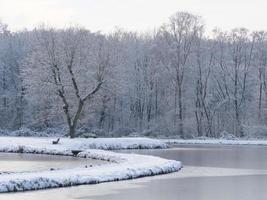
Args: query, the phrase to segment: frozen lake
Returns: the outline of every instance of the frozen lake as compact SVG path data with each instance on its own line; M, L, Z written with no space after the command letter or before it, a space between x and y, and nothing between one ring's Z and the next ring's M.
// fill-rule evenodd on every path
M0 153L0 172L12 172L33 171L38 171L47 170L52 168L56 169L61 168L71 168L81 166L90 165L94 165L106 163L102 161L90 159L86 159L68 156L45 155L33 154L28 154L6 153Z
M0 194L0 200L19 200L23 199L36 200L72 200L76 199L93 200L116 200L121 199L134 200L139 199L150 200L175 200L179 199L184 200L235 200L239 199L246 200L266 200L267 192L266 188L267 184L267 147L253 146L228 146L196 145L179 145L172 149L160 150L141 150L121 151L121 152L145 154L158 156L166 158L179 160L183 162L184 167L180 172L166 175L145 178L127 181L106 183L95 185L90 185L67 188L61 188L57 189L8 194ZM51 168L56 162L63 163L62 166L69 162L63 159L70 159L67 157L60 157L59 160L48 162ZM33 162L38 162L35 158L33 158ZM84 162L79 160L78 162Z

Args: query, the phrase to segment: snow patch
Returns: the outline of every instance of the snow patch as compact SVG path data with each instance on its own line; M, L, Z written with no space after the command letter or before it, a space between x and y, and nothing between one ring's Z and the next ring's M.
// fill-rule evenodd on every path
M70 156L74 156L71 151L74 149L83 151L77 155L78 157L96 159L107 161L111 162L105 165L90 167L68 169L64 169L49 171L32 172L5 174L0 174L0 192L11 192L61 187L71 186L85 184L93 184L105 182L123 180L168 173L174 172L180 170L182 166L180 161L168 160L156 157L140 155L116 153L97 149L98 148L104 149L135 148L139 148L166 147L166 145L161 141L144 138L127 138L107 139L93 139L74 139L63 139L59 145L52 145L50 140L37 138L22 138L2 137L0 140L0 152L7 152L32 153ZM89 149L93 145L96 149Z

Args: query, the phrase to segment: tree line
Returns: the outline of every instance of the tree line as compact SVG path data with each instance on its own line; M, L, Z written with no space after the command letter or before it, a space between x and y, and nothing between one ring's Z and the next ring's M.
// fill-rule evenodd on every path
M75 137L77 128L86 127L88 131L95 132L101 136L126 135L136 132L154 136L159 135L187 137L219 137L224 130L238 137L244 137L246 126L265 126L267 122L267 87L266 83L267 53L267 31L250 31L245 28L237 28L227 32L216 28L210 36L205 33L205 25L202 18L185 12L177 12L169 18L168 22L151 32L145 33L128 32L118 29L109 33L93 32L77 26L62 29L40 26L32 30L26 30L15 32L10 32L6 24L0 23L0 129L14 130L26 127L33 129L44 130L48 128L67 126L71 137Z

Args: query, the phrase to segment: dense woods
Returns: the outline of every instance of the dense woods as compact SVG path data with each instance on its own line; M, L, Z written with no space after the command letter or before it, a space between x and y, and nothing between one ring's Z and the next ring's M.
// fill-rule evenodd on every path
M153 32L145 33L126 32L119 29L108 34L94 33L80 27L72 27L64 29L58 29L42 26L30 31L10 32L7 25L0 22L0 129L16 130L25 127L36 130L45 130L49 128L68 128L71 137L75 137L75 129L84 128L101 136L127 135L131 133L140 133L150 136L161 135L186 138L195 137L220 137L221 133L225 131L239 137L247 136L246 130L250 127L264 127L267 123L267 79L266 75L267 63L267 32L261 31L250 31L244 28L238 28L228 32L217 29L210 35L205 34L205 28L202 18L188 13L179 12L170 17L169 22L164 24Z

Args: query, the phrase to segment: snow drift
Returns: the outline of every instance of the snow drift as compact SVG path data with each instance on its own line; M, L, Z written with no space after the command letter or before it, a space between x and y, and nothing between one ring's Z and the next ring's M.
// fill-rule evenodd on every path
M81 150L83 151L76 156L84 158L98 159L111 162L108 164L99 166L91 167L86 166L72 169L63 169L48 171L18 173L6 174L0 175L0 192L11 192L61 187L71 186L85 184L93 184L112 181L116 181L169 173L177 171L182 167L181 162L159 158L158 157L130 154L124 154L111 152L97 149L98 148L106 149L133 148L137 148L144 147L148 148L157 147L162 142L155 140L151 140L144 138L140 138L136 140L132 139L123 139L116 141L116 139L99 139L92 143L92 141L83 139L73 140L64 139L59 145L51 145L49 140L34 138L0 138L0 152L8 152L31 153L58 155L73 156L71 149ZM95 148L96 149L88 149L93 143ZM166 146L163 142L162 148Z

